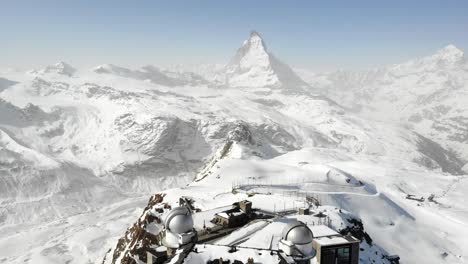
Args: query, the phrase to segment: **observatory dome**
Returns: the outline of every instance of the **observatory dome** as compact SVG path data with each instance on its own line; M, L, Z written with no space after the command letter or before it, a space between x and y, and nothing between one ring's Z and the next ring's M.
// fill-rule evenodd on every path
M284 228L282 233L282 237L283 239L291 242L297 245L312 244L313 236L313 234L311 230L303 223L299 221L295 220L287 224Z
M164 222L164 225L167 231L168 230L173 233L180 234L190 232L193 228L194 223L193 222L192 216L188 208L184 207L177 207L173 209L166 215Z

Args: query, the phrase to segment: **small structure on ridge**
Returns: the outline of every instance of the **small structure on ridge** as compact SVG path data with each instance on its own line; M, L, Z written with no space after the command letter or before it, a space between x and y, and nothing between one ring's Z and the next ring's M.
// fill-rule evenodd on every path
M212 221L214 223L221 226L230 227L238 227L243 225L247 223L252 216L252 202L246 200L242 200L244 201L237 202L233 204L231 209L218 213L216 213Z

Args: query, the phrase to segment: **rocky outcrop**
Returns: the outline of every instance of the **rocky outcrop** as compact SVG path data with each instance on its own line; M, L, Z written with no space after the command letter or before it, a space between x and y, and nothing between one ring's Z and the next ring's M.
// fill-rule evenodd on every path
M417 148L424 156L414 161L422 165L431 169L435 169L440 168L444 172L456 175L462 175L466 173L463 168L466 162L457 156L455 152L445 149L437 143L427 138L417 134L418 138Z
M112 254L112 264L135 264L147 261L147 251L155 255L157 254L155 249L161 242L161 233L163 224L161 218L163 213L171 209L170 205L163 202L164 198L164 194L156 194L151 196L142 214L139 218L126 232L124 236L119 239L115 248Z

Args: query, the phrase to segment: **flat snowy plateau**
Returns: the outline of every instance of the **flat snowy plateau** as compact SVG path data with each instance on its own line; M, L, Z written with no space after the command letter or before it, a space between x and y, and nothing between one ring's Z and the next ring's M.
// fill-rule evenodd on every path
M310 194L320 198L322 205L332 216L337 229L347 223L345 217L335 212L340 208L362 221L375 246L364 248L360 263L385 262L372 256L373 252L399 255L402 263L468 263L468 172L468 63L462 51L450 45L427 57L368 71L316 73L301 69L292 69L269 52L260 34L253 32L227 65L174 66L162 69L152 66L130 69L108 64L89 69L76 69L63 62L28 72L13 70L0 70L0 263L119 263L127 252L115 251L117 242L141 215L150 197L159 192L165 194L165 202L175 204L180 195L191 196L203 211L213 210L246 198L248 192L258 193L251 197L254 205L266 210L291 209L300 205L302 195ZM264 243L266 234L275 231L275 222L254 224L225 238L225 243L241 242L250 246ZM204 263L210 256L209 251L199 258L193 257L191 263ZM426 198L422 201L406 199L407 195ZM240 191L233 194L232 187L237 186Z

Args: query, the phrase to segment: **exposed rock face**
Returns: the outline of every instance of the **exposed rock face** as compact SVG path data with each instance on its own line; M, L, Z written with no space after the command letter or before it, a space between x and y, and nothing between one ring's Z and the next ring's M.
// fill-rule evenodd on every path
M172 209L169 205L163 202L164 198L164 194L156 194L151 196L146 207L137 222L127 230L124 236L118 240L117 245L112 254L112 263L127 264L135 264L147 261L147 251L155 255L156 255L155 249L161 242L161 237L160 233L163 229L162 217L163 213Z
M435 142L431 140L420 135L418 135L419 139L418 147L420 152L424 154L428 158L422 158L416 161L426 167L431 168L439 168L443 171L451 174L458 175L462 175L466 173L463 168L465 162L461 159L452 151L445 149Z
M230 157L241 158L246 158L250 156L255 156L267 159L275 157L287 151L296 150L300 148L300 142L285 130L276 124L270 124L250 125L245 122L240 121L235 123L225 123L220 130L226 138L224 142L210 160L205 165L196 176L196 180L198 181L206 177L210 174L213 167L222 159Z
M235 126L228 134L227 139L228 141L232 141L240 143L249 144L251 145L254 144L252 134L247 125L248 124L243 123L239 123L235 125Z
M362 242L366 242L369 246L373 246L372 240L370 236L364 229L364 227L362 221L358 219L351 218L346 220L351 223L339 232L343 235L351 235L358 239Z

